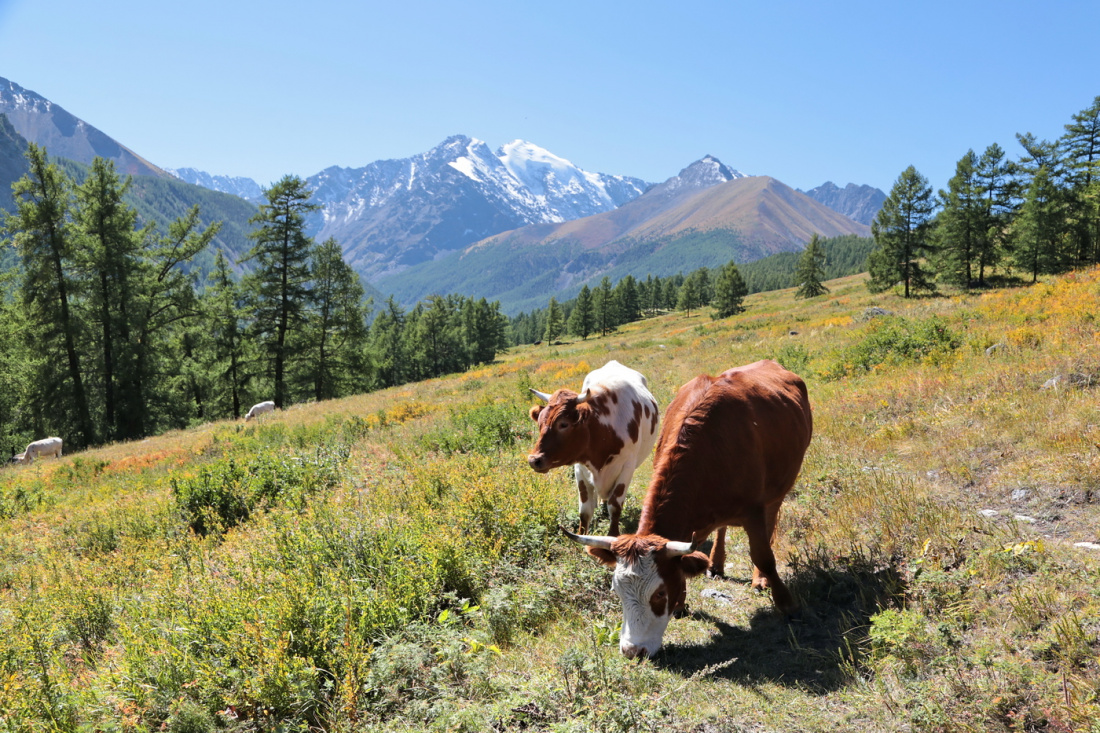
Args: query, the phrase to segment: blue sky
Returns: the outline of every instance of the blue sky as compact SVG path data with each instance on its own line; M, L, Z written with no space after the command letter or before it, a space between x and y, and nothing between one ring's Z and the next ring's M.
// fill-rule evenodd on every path
M867 183L887 191L904 167L913 164L938 188L944 187L961 155L996 142L1017 158L1017 131L1052 139L1100 93L1100 2L771 2L732 0L525 3L470 0L463 2L382 2L190 0L186 3L124 1L0 0L0 76L43 95L162 167L194 167L215 174L249 176L265 186L288 172L305 177L333 165L357 168L377 159L409 157L461 132L496 147L518 137L528 140L588 170L662 181L707 153L748 174L770 175L803 190L827 181Z

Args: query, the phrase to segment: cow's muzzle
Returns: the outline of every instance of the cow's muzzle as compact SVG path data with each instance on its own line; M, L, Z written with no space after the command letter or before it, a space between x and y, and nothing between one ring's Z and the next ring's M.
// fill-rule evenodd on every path
M544 473L548 471L550 467L549 463L544 454L530 454L527 459L531 468L537 472Z

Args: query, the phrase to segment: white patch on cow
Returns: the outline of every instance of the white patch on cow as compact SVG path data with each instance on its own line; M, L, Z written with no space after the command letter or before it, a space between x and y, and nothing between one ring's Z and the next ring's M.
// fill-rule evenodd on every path
M575 464L576 476L585 476L590 486L594 486L599 499L606 502L614 489L620 483L628 486L635 470L650 454L658 437L652 418L647 418L644 413L639 417L638 436L636 443L630 436L629 423L634 417L634 404L649 405L651 415L658 411L657 403L648 389L644 375L612 359L602 367L589 373L582 384L582 393L589 390L593 397L606 393L615 393L618 401L610 403L610 414L597 416L600 424L611 428L624 444L622 450L601 467L588 464Z
M661 648L663 635L671 618L666 602L664 615L655 615L649 602L651 597L663 582L658 572L654 558L651 554L640 558L633 564L628 564L620 560L615 568L612 581L612 588L620 598L623 608L623 623L620 635L620 648L623 654L632 658L640 653L651 657Z

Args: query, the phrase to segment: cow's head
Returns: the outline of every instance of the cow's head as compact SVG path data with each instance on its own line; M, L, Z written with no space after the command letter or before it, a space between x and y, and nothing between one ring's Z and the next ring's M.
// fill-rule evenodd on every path
M687 580L707 571L710 558L696 550L701 540L686 542L670 541L656 535L621 535L617 537L577 535L562 528L563 532L574 541L587 546L589 554L613 570L612 587L623 604L623 622L620 637L620 650L627 657L652 656L660 649L664 632L672 615L686 604Z
M536 443L528 457L528 463L536 471L542 473L558 467L578 462L588 446L587 420L591 410L581 407L586 404L589 396L588 389L579 395L569 390L561 389L551 395L531 389L532 393L548 404L532 406L530 416L538 425L539 435Z

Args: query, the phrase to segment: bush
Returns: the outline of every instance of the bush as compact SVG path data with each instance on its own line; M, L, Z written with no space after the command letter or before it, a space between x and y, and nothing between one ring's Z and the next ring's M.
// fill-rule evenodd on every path
M949 328L941 318L934 316L924 320L911 320L900 317L886 317L872 321L863 340L854 344L844 351L839 362L830 372L833 376L842 376L859 371L867 372L881 365L891 365L923 361L938 362L960 347L963 340Z

